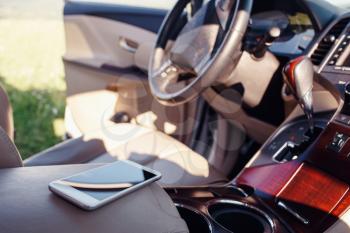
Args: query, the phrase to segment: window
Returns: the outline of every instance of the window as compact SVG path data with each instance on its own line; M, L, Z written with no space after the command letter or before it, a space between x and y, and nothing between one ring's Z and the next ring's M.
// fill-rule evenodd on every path
M349 0L325 0L332 4L341 8L350 8L350 4Z
M116 4L121 5L132 6L136 6L149 8L166 9L166 10L171 9L174 4L175 4L176 0L126 0L128 1L124 0L69 0L67 1L76 2L84 2L101 3Z

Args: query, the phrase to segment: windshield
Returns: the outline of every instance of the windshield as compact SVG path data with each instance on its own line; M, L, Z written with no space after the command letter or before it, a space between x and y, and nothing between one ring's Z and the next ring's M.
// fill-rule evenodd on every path
M350 8L350 1L348 0L325 0L332 4L342 8Z

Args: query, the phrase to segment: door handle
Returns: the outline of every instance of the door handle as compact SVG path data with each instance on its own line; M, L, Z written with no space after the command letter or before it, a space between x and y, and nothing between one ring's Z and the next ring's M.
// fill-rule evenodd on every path
M134 41L124 37L120 37L119 40L119 46L123 49L130 53L135 53L137 50L139 45L138 43Z

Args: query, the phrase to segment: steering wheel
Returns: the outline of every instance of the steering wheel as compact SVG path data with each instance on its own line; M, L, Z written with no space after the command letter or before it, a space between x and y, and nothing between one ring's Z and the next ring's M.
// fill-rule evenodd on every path
M240 58L242 40L248 25L252 6L253 0L211 0L206 2L196 9L192 6L192 11L190 8L192 0L178 0L173 9L169 12L164 20L157 37L156 43L151 56L149 65L148 74L151 91L154 97L164 105L172 106L182 104L191 100L197 96L208 87L215 85L219 80L229 76L234 70Z

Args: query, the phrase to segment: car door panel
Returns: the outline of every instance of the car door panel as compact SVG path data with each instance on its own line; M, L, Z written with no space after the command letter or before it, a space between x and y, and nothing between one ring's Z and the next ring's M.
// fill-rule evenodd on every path
M83 2L69 1L65 4L64 13L65 16L74 15L85 15L96 16L102 18L110 19L114 21L123 22L129 25L132 25L152 32L157 33L160 26L168 10L162 9L147 8L143 7L126 5L104 3L100 1L99 3L95 2Z
M148 86L147 71L149 57L156 39L156 33L167 11L100 3L74 3L66 2L64 20L66 37L66 52L64 56L64 62L66 75L67 93L66 127L68 132L75 137L92 130L100 128L106 124L111 124L110 120L116 112L126 112L137 123L163 131L181 138L189 138L186 128L191 129L194 122L195 107L196 101L190 104L177 107L165 107L159 104L153 97Z
M93 16L77 15L70 15L65 17L66 47L66 53L63 60L68 61L76 62L97 68L102 68L102 66L107 65L122 68L127 68L135 65L135 55L137 52L138 48L151 47L156 39L156 34L140 28L120 22ZM125 40L133 41L132 43L136 44L135 51L131 51L123 47ZM147 57L149 54L145 54Z

